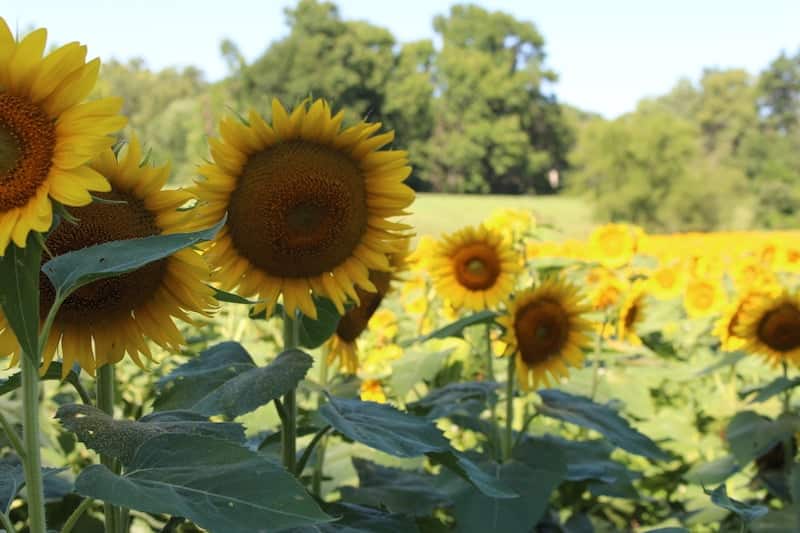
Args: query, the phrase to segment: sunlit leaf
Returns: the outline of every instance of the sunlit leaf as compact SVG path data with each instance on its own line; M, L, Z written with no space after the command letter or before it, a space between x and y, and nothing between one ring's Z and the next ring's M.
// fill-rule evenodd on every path
M768 511L767 506L756 504L752 505L730 498L727 493L724 483L712 491L704 489L704 492L710 496L712 503L736 514L744 520L748 522L765 515Z
M32 232L28 236L25 248L19 248L13 242L9 244L4 255L0 257L0 306L10 327L15 334L23 352L33 359L39 356L39 328L40 320L39 275L42 253L42 237Z

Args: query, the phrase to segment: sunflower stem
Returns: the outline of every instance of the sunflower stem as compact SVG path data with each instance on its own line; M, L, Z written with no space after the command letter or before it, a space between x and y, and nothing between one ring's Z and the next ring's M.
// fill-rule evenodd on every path
M97 399L97 407L109 415L113 418L114 412L115 384L115 379L114 366L111 364L105 364L97 369L96 387ZM108 502L104 503L105 529L106 533L117 533L122 524L118 524L119 508ZM101 463L114 473L119 473L116 463L113 457L101 454Z
M496 454L500 449L500 432L497 414L496 399L492 393L489 397L489 403L491 418L491 429L490 442ZM487 323L485 328L486 346L486 351L487 379L494 383L496 380L494 372L494 359L491 336L491 323Z
M43 533L47 531L46 527L39 436L39 387L38 359L24 353L20 356L21 364L23 405L23 442L25 453L22 459L25 473L28 513L31 533Z
M24 445L17 432L4 416L2 412L0 412L0 425L4 431L7 437L9 442L12 446L21 460L25 460L26 453Z
M93 498L85 498L74 511L70 515L62 528L61 533L70 533L79 520L86 510L91 506L93 502Z
M281 439L282 443L282 456L284 467L291 473L295 472L296 462L296 418L297 414L296 395L296 386L284 395L283 401L284 413L284 419L282 423ZM290 317L284 306L283 317L283 325L284 351L296 348L299 344L299 316Z
M17 531L10 519L10 517L4 513L0 513L0 523L5 529L7 533L17 533Z
M782 412L787 414L790 410L791 389L786 389L783 394L783 407ZM788 380L788 365L786 361L782 361L782 366L783 376L785 380Z
M312 494L321 497L321 485L323 473L325 453L327 442L327 436L323 435L316 448L316 454L312 478ZM319 376L319 384L323 391L320 391L317 400L317 410L325 403L324 389L327 387L328 373L328 353L329 351L326 347L322 352L320 361Z
M608 323L608 318L606 317L603 321L600 332L596 335L592 365L593 369L590 395L590 399L594 400L596 396L599 383L599 362L603 336L605 328Z
M514 392L515 366L516 357L512 354L508 359L508 363L506 389L506 417L505 434L503 456L503 461L505 462L510 460L512 456L514 443L513 438L513 430L514 412L513 408Z

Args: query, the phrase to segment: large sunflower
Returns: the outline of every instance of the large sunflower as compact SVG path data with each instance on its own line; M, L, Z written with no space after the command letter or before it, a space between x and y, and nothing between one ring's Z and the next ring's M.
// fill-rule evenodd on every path
M748 291L741 294L738 299L726 306L721 316L716 322L714 326L713 333L720 341L722 350L730 352L740 350L746 346L747 340L737 335L736 331L740 322L743 310L753 303L753 299L763 296L777 296L782 292L774 287L768 287L761 289Z
M56 316L44 354L43 371L49 366L60 344L65 375L76 361L89 373L107 363L118 363L127 352L137 364L142 365L140 354L152 359L145 336L166 349L177 351L183 339L172 318L190 321L186 311L205 312L213 306L213 292L207 285L209 270L203 258L194 250L185 250L122 276L94 282L78 290L65 301ZM175 211L193 197L185 191L161 191L169 175L169 167L139 166L143 154L135 137L118 161L110 149L102 153L91 166L111 183L111 190L97 195L106 201L68 209L79 223L62 222L47 238L47 247L55 256L104 242L183 232L194 229L193 211ZM0 314L0 355L13 354L15 363L19 355L18 344L3 318ZM44 274L40 274L40 299L42 315L46 314L53 302L54 289Z
M568 376L568 366L579 367L583 362L583 348L589 344L592 325L584 316L591 309L583 302L578 287L553 276L544 280L538 287L522 292L510 303L508 314L497 319L506 329L504 340L508 346L506 353L516 352L517 376L522 389L539 388L540 382L549 387L551 377L556 380Z
M376 288L376 292L368 292L356 287L357 304L345 312L340 320L335 333L328 342L328 362L332 363L338 360L341 369L346 373L355 374L359 367L357 340L367 327L371 319L375 314L384 298L390 292L392 283L406 267L409 239L397 240L397 251L390 255L391 272L377 271L371 271L369 278Z
M634 345L641 345L642 342L636 330L637 325L641 324L645 317L644 306L646 295L644 282L637 280L633 285L621 304L618 320L617 329L619 339Z
M775 366L785 361L800 365L800 294L791 294L784 291L779 294L759 294L749 299L739 312L739 319L734 328L734 333L745 341L744 350L761 355Z
M508 297L515 284L516 278L521 269L521 261L509 242L498 232L481 225L477 227L466 227L452 234L443 236L436 248L430 263L431 272L436 289L442 297L449 300L455 308L465 307L474 310L480 310L492 308Z
M206 205L204 220L210 224L228 212L228 221L207 252L211 264L218 268L215 278L225 290L237 289L244 296L258 295L269 313L281 293L288 313L299 309L308 316L316 318L311 291L333 300L341 314L348 299L358 300L354 286L373 293L377 288L369 279L369 271L389 271L388 255L393 243L409 227L387 220L403 214L414 198L414 191L403 183L411 172L405 151L378 150L394 140L393 132L374 135L382 124L361 122L342 131L343 112L333 115L324 100L300 103L289 115L277 100L272 101L272 127L253 110L246 124L230 117L220 123L221 140L211 139L210 148L214 162L200 167L199 171L206 179L197 183L197 194Z
M109 185L102 175L84 164L114 143L114 138L108 135L125 126L126 119L118 114L122 104L121 99L113 98L81 103L94 87L100 64L98 59L85 63L87 48L74 41L43 57L47 33L45 29L35 30L19 41L14 38L4 19L0 17L0 257L11 241L24 248L29 231L45 232L52 225L52 208L51 199L69 206L81 206L91 203L90 191L109 191Z

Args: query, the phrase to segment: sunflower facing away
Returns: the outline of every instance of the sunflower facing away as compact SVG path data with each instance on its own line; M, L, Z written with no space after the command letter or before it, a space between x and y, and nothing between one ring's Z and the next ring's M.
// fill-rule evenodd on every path
M121 98L110 98L81 103L94 87L100 66L98 58L85 63L87 48L74 41L43 57L47 33L45 29L35 30L19 41L14 38L4 19L0 17L0 257L11 241L24 248L29 231L45 232L52 224L52 199L68 206L82 206L91 203L90 191L109 191L109 184L98 172L86 166L87 162L115 142L111 134L124 126L127 120L118 114L122 104Z
M582 300L578 287L553 276L544 280L538 287L522 292L510 303L508 313L497 320L507 329L503 340L509 345L505 353L516 352L517 377L521 387L526 390L539 388L540 382L550 387L551 377L556 381L568 375L568 366L579 367L583 364L583 349L590 341L591 323L583 317L590 309Z
M498 232L481 225L477 227L466 227L452 234L445 235L437 245L430 263L431 273L435 287L441 296L450 301L455 308L465 307L472 310L482 310L494 307L507 297L513 288L518 274L521 269L521 261L507 240Z
M721 349L729 352L743 349L747 343L745 339L737 335L736 331L740 322L743 310L751 304L753 300L761 295L766 296L772 295L777 297L781 291L774 288L766 288L762 290L751 290L741 294L735 301L726 306L721 316L715 323L713 333L720 341Z
M203 258L194 250L185 250L120 277L97 281L79 289L64 302L57 315L44 353L43 371L51 363L60 344L65 375L76 361L90 374L103 364L120 362L126 352L142 367L140 354L152 360L145 336L166 349L176 351L184 341L172 318L190 321L186 311L205 312L213 306L213 292L207 285L209 270ZM112 202L95 202L83 207L69 208L70 213L80 221L76 224L64 221L47 237L46 246L55 256L86 247L111 241L196 230L191 211L175 211L193 197L185 191L161 190L169 175L169 167L139 166L143 154L135 137L118 161L109 148L92 163L93 168L111 183L111 191L96 194L101 198ZM14 354L14 364L19 356L18 344L3 318L0 314L0 355ZM43 317L53 303L54 289L44 274L40 274L40 302Z
M738 322L734 328L734 333L745 341L744 350L762 356L775 367L782 362L790 362L800 366L800 294L784 291L779 294L759 294L749 299L741 310Z
M289 114L277 100L272 100L272 126L255 112L250 112L247 124L228 117L220 123L221 140L210 139L210 149L214 162L200 167L199 172L206 179L197 183L197 195L206 204L204 221L210 224L228 212L228 221L206 253L210 262L216 268L215 279L226 290L236 290L243 296L258 295L269 314L281 293L288 313L298 310L315 319L316 311L311 295L312 291L333 301L342 314L346 300L358 300L354 285L373 293L377 288L369 279L369 271L389 271L388 253L393 249L393 241L403 236L408 227L387 219L407 214L405 210L413 201L415 192L403 183L411 171L405 151L379 149L393 141L393 132L374 135L382 124L361 122L342 131L343 112L334 115L324 100L301 103Z
M646 295L644 282L639 281L634 283L631 289L624 299L620 307L617 328L618 338L633 345L641 345L642 342L635 328L645 319L644 307Z
M397 252L390 254L390 260L391 272L377 271L371 271L369 278L376 288L376 292L368 292L356 287L357 304L345 312L340 320L336 330L328 342L328 363L332 363L338 360L341 370L347 373L355 374L359 367L357 340L367 327L370 320L375 314L384 298L391 290L391 284L406 267L406 258L408 254L409 239L403 239L396 242Z

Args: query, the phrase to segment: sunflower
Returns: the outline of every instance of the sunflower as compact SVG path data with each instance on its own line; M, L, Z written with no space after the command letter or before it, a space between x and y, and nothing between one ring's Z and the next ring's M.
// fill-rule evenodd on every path
M719 281L705 278L696 278L689 281L686 287L683 303L688 316L692 318L699 318L711 316L719 312L724 308L726 301L725 293Z
M720 341L722 350L730 352L740 350L746 346L746 340L736 334L736 330L741 319L742 313L745 308L752 304L753 300L759 296L770 295L776 296L781 292L774 289L767 288L763 290L751 290L740 295L738 299L728 305L724 310L721 316L714 325L713 333Z
M340 366L344 372L352 374L356 373L358 369L358 354L357 341L376 313L382 301L391 290L392 281L399 278L399 274L406 268L406 257L408 253L408 238L397 242L397 249L390 257L391 272L377 271L370 271L369 279L376 288L375 292L368 292L359 288L355 289L358 304L346 311L340 320L336 330L328 342L328 364L338 361Z
M651 273L648 279L648 291L658 299L667 300L674 298L681 294L683 287L685 277L679 265L665 265L661 266Z
M493 211L490 215L484 222L485 227L504 233L510 240L515 241L531 231L536 225L536 219L532 212L524 209L501 208Z
M360 388L360 399L363 401L367 401L379 403L386 403L387 399L380 380L374 379L367 379L362 382Z
M636 233L630 226L623 224L607 224L597 228L591 233L589 241L590 246L593 251L595 256L601 263L610 268L618 268L628 264L636 253Z
M634 283L631 289L622 302L620 309L617 327L618 338L631 344L641 346L642 342L636 331L636 326L640 324L644 320L645 314L643 310L646 295L644 282L639 281Z
M744 350L761 355L775 367L782 362L790 362L800 366L800 293L791 294L785 290L778 294L759 294L748 300L747 304L742 307L738 322L734 328L734 333L745 341Z
M269 315L280 293L289 314L299 309L308 316L317 318L311 292L330 298L341 314L348 299L358 300L354 285L372 293L377 290L368 272L390 270L388 255L395 241L410 227L387 219L405 214L415 192L403 183L411 171L405 151L378 150L394 140L393 132L374 135L382 124L361 122L342 131L343 112L332 116L326 101L303 102L289 114L277 100L273 100L271 127L256 111L250 111L247 124L230 118L220 122L221 140L210 139L210 149L214 162L200 166L199 173L207 179L197 183L197 194L205 206L204 222L210 223L228 213L228 221L206 253L211 264L217 268L216 279L225 291L237 289L242 296L258 295Z
M610 274L597 284L590 294L590 300L592 307L596 310L603 311L608 310L617 305L625 292L628 291L629 283L625 280L620 279Z
M452 234L443 236L437 246L431 259L431 272L436 289L442 297L448 300L457 308L465 307L472 310L482 310L494 307L507 297L513 288L516 280L516 276L521 270L521 261L509 243L500 233L481 225L477 227L466 227Z
M556 277L545 278L538 287L522 292L509 305L509 312L497 320L506 328L504 340L508 346L506 353L516 353L517 375L522 389L538 388L541 381L549 387L551 377L556 380L568 375L568 366L580 367L583 362L583 349L590 341L591 323L582 316L591 309L583 303L578 288Z
M105 363L118 363L127 352L137 365L143 366L140 354L152 360L145 336L167 350L176 351L184 341L172 318L190 321L187 311L206 313L214 305L213 292L207 285L209 270L201 256L195 250L183 250L167 258L150 264L123 276L97 281L79 289L64 302L56 316L44 353L43 372L50 365L60 344L65 376L76 361L90 374ZM119 160L109 148L92 163L93 170L104 176L111 183L111 190L97 194L105 202L94 202L86 206L68 209L80 222L76 225L64 221L47 237L46 246L54 256L105 242L183 232L194 229L193 212L175 210L193 198L188 192L175 190L161 191L170 173L169 166L140 166L142 154L138 141L134 137ZM19 357L18 346L4 319L0 315L0 355L14 354L13 364ZM42 319L54 302L54 289L44 274L40 274L40 300Z
M35 30L19 41L14 38L4 19L0 17L0 257L12 241L19 247L25 247L29 231L44 232L52 225L53 200L69 206L82 206L91 203L90 191L109 191L109 184L98 172L86 166L87 162L114 143L110 134L125 126L126 119L117 114L122 106L121 99L111 98L82 103L95 84L100 64L98 59L85 63L87 48L74 41L43 56L47 33L45 29Z

